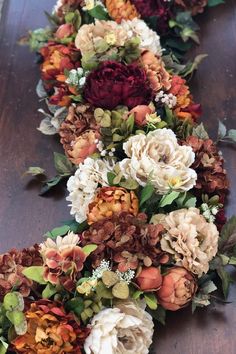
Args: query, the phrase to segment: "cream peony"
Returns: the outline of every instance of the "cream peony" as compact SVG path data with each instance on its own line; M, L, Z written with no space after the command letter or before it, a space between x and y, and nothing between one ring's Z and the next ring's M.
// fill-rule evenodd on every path
M128 35L129 38L135 37L139 37L141 41L140 47L143 49L149 50L156 55L161 56L162 54L162 50L160 42L160 38L157 34L157 33L150 29L144 21L140 19L136 18L132 19L134 20L122 20L121 25Z
M109 44L116 46L123 46L128 39L128 35L124 29L119 25L113 21L96 20L94 24L83 25L79 30L75 40L75 44L77 48L81 50L82 55L88 54L95 54L97 46L101 40L105 40Z
M113 165L111 165L107 162L99 159L95 160L91 158L86 158L84 162L80 164L74 176L70 177L67 184L67 188L69 192L69 196L65 199L70 202L71 209L70 213L75 216L76 221L80 223L86 220L86 215L88 211L88 207L89 203L93 200L96 191L99 185L104 186L108 185L107 177L107 173L112 170Z
M169 193L170 189L177 191L188 191L196 184L197 174L193 169L189 168L194 161L195 155L190 146L180 146L174 133L172 130L164 128L155 130L145 135L137 135L130 137L126 143L124 143L123 148L128 158L120 162L120 169L126 178L133 177L140 185L145 186L148 181L152 183L158 193L163 194Z
M149 350L148 349L152 343L153 327L152 317L141 308L136 306L133 302L124 302L113 308L108 308L103 310L92 319L91 328L91 332L84 344L84 349L86 354L135 354L148 354Z
M216 254L218 247L219 232L214 224L207 222L203 215L201 215L199 209L195 208L190 208L188 209L183 209L171 212L169 215L163 216L161 222L165 228L166 232L161 241L161 246L162 250L172 254L177 265L182 266L191 272L201 277L203 273L207 273L209 269L209 263Z
M75 247L79 242L79 237L78 235L73 233L74 232L69 232L66 236L62 237L61 236L57 236L56 241L54 241L50 238L46 238L48 239L44 242L40 244L40 253L44 256L48 249L53 249L57 251L62 252L65 250Z

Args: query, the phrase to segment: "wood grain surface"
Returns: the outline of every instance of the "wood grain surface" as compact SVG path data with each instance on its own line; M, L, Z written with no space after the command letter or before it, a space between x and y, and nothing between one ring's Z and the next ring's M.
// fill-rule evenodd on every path
M47 23L42 10L51 10L55 0L6 0L3 5L0 29L0 251L3 252L12 247L20 248L41 241L43 233L59 225L61 221L69 219L69 210L65 201L66 189L58 191L45 198L37 196L39 185L29 179L22 179L22 175L29 166L40 166L46 169L49 175L54 176L52 151L62 151L57 138L52 137L46 137L36 130L41 118L37 111L39 104L35 92L35 87L39 77L38 67L34 60L34 54L28 52L27 48L18 46L17 41L28 29L42 27ZM208 128L211 135L215 138L218 124L218 119L225 120L227 127L236 128L236 90L235 86L236 74L236 0L226 0L226 4L206 11L203 15L199 16L197 20L201 27L201 45L192 51L191 56L201 53L209 54L208 58L203 62L191 83L192 91L196 100L202 103L204 112L202 120ZM227 305L217 304L207 309L199 310L192 317L189 309L169 314L166 327L157 325L152 353L173 354L236 354L236 286L231 289L229 300L233 302ZM225 146L221 148L225 157L231 183L231 190L227 211L228 215L236 214L236 161L234 148Z

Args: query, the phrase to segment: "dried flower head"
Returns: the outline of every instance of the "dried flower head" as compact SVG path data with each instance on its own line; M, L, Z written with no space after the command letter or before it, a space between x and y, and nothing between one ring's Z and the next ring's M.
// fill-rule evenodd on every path
M89 229L83 232L81 238L82 246L90 243L98 245L97 249L87 258L91 261L93 268L97 268L103 259L110 259L113 265L113 270L117 269L121 272L137 269L139 265L152 266L150 265L158 266L159 264L168 262L169 258L160 248L160 242L163 230L163 226L159 224L158 225L146 224L146 214L140 214L136 217L126 212L119 214L114 214L112 217L101 220L91 225Z
M128 192L126 189L119 187L101 187L98 191L93 201L89 204L88 209L87 219L89 224L96 222L105 218L110 217L115 214L118 214L122 212L127 212L134 215L137 215L139 206L137 197L133 191Z
M106 0L105 3L106 7L111 18L113 19L118 23L119 23L123 20L131 20L139 17L139 14L136 9L134 5L128 0L120 0L116 1L112 0Z
M204 11L204 7L207 5L208 1L209 0L175 0L175 3L180 6L180 7L186 11L191 11L191 12L193 16L199 14L197 13L201 13Z

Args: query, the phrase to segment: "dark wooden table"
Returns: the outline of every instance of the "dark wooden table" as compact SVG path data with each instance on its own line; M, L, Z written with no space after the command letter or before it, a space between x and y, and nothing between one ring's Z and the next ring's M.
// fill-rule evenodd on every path
M39 77L38 69L34 61L34 54L29 53L27 48L17 46L17 40L31 28L42 27L47 23L42 10L50 10L54 4L55 0L5 0L0 28L0 174L0 251L3 252L12 247L23 247L42 240L41 235L46 231L59 225L61 221L69 219L69 210L64 199L66 194L66 190L45 198L37 197L38 187L37 183L22 179L22 175L28 166L43 166L53 177L54 171L52 164L52 151L62 151L57 139L53 137L46 137L36 130L41 117L37 111L39 104L35 92L35 86ZM199 53L208 53L209 57L203 62L191 84L195 99L202 103L204 111L203 120L213 137L215 136L219 119L227 118L226 123L228 127L236 128L236 91L235 87L236 73L236 0L226 0L227 4L207 11L197 19L201 27L201 45L193 50L193 55ZM166 327L158 326L155 335L155 348L152 353L175 354L236 354L236 287L232 287L229 300L233 303L226 305L218 304L207 309L197 311L192 317L189 309L169 314ZM228 215L236 214L236 170L235 149L227 147L222 147L231 182L231 192L227 211Z

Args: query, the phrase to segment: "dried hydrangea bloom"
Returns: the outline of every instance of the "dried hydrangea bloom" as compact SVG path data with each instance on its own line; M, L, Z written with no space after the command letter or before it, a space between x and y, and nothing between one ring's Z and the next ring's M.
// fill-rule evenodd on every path
M179 146L176 136L172 130L164 128L165 129L157 129L145 135L136 135L129 138L127 142L123 144L123 148L128 158L123 160L119 164L120 168L126 179L130 177L136 180L141 186L145 186L149 180L152 183L158 193L163 194L169 193L170 189L182 192L192 189L196 182L197 176L195 171L190 167L194 161L194 153L192 149L182 149L183 146Z
M95 23L83 25L79 30L75 40L75 44L77 48L81 51L82 55L91 54L95 54L97 51L97 47L99 42L103 41L109 45L120 47L118 46L124 46L124 45L128 38L126 31L114 21L96 20Z
M138 214L139 205L137 197L133 191L127 191L126 189L119 187L103 187L98 190L94 198L91 202L88 207L88 211L87 218L88 224L91 224L105 218L113 216L114 214L118 214L122 212L127 212L134 215Z
M200 139L195 136L190 136L182 143L185 145L191 146L191 147L195 153L195 160L192 166L197 173L198 178L194 189L194 193L198 196L200 196L205 193L210 196L217 195L220 197L220 203L224 203L226 196L228 192L229 184L226 171L224 168L224 158L220 154L217 147L211 139L205 139L207 140Z
M71 232L62 239L59 235L54 243L54 240L48 239L41 245L41 253L43 258L44 266L44 279L49 282L53 284L59 284L63 285L66 289L70 290L74 289L77 278L80 276L80 272L83 268L86 256L81 247L78 247L79 237L72 232Z
M141 308L136 306L133 302L123 302L112 308L104 309L93 318L91 324L91 334L86 338L84 349L86 354L99 354L103 353L116 354L131 354L135 353L140 354L149 354L149 348L152 342L152 337L154 330L152 318L148 313Z
M164 63L160 57L156 57L152 52L148 51L143 51L140 59L142 64L143 65L147 75L147 77L150 83L151 87L155 93L161 90L167 90L171 88L170 74L166 71Z
M123 19L126 20L131 20L139 17L139 14L136 9L134 5L128 0L116 0L118 1L110 0L105 0L105 5L110 16L113 19L118 23L120 23Z
M148 224L146 222L146 214L140 214L136 217L126 212L120 214L116 214L109 218L104 219L91 225L89 229L83 232L81 236L81 242L83 246L87 244L94 244L98 245L97 249L88 257L91 262L93 267L94 268L98 267L103 259L110 259L113 263L114 270L118 269L122 272L126 271L129 269L137 269L139 265L148 267L152 265L155 266L168 262L169 258L166 253L161 250L160 246L160 242L164 228L161 224L156 225Z
M82 354L82 350L85 340L89 333L89 328L81 328L72 313L67 314L61 304L47 300L41 300L32 303L30 307L25 314L27 322L27 331L24 335L18 336L11 342L13 349L18 353L23 353L27 354L31 353L50 354L54 353L61 354L67 353L76 354Z
M75 11L77 9L81 8L84 2L84 0L57 0L57 2L53 10L53 13L57 15L60 19L63 19L66 14L71 11Z
M207 222L205 218L200 213L199 209L195 208L191 208L187 209L182 209L174 211L163 217L161 221L166 231L161 240L161 246L162 250L172 255L176 265L181 266L200 277L209 270L209 263L217 253L219 234L216 227L213 223Z
M22 274L24 267L28 267L37 265L42 265L43 261L41 256L39 252L39 245L34 245L34 246L24 249L21 251L14 249L4 254L0 255L0 302L6 294L8 292L14 287L18 291L25 297L29 295L32 287L34 283Z
M204 7L207 5L208 1L209 0L175 0L175 3L180 6L186 11L191 11L192 15L198 15L196 14L201 13L204 11Z

